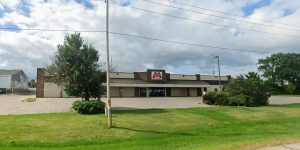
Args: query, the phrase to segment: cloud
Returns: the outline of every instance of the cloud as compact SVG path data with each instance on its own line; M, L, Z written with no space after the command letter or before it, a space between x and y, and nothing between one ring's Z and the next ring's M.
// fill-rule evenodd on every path
M280 52L299 52L300 44L298 38L278 36L210 25L186 20L178 19L133 9L131 6L173 15L224 25L289 35L300 36L300 32L262 26L236 21L232 21L196 13L182 11L141 1L119 0L113 2L125 4L122 6L111 3L110 8L110 31L157 38L161 39L221 47L252 50L261 52L265 51L273 53ZM155 41L110 34L110 49L113 65L116 71L143 71L148 68L166 69L167 72L193 74L197 73L204 74L212 74L212 56L220 55L221 73L225 75L229 74L236 75L250 71L256 71L256 64L258 59L265 57L269 54L250 53L225 50ZM88 30L105 30L105 3L100 1L78 0L26 0L27 5L22 1L0 1L0 26L14 26L20 28L59 29ZM31 77L35 76L37 67L44 67L50 63L50 58L56 50L56 46L62 43L65 34L71 34L69 32L13 31L0 31L0 68L23 68ZM251 12L250 17L269 20L286 24L300 24L300 2L292 0L275 0L265 5L251 5ZM260 0L247 0L243 1L237 0L205 0L201 1L195 0L189 0L186 4L227 12L239 15L245 15L243 9L250 4L258 4ZM101 62L103 65L105 58L105 33L81 33L86 42L93 44L99 51L101 55ZM254 19L247 19L234 16L226 16L236 19L275 26L295 29L299 29L298 27L272 23ZM175 4L165 1L164 4L201 12L224 16L225 14ZM151 0L161 3L159 0Z

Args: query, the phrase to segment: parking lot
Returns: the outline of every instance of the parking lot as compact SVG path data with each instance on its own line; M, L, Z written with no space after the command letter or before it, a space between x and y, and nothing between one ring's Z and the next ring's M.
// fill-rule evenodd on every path
M0 94L0 115L15 114L27 114L44 113L63 112L67 112L71 111L70 106L71 108L73 102L79 98L39 98L33 102L23 102L21 101L29 97L35 97L34 93L29 93L25 94ZM113 109L139 109L162 108L181 108L202 107L212 107L201 103L201 97L172 97L166 98L112 98L112 105ZM269 100L271 104L283 104L300 103L300 97L275 96L272 96ZM101 100L105 101L105 97Z

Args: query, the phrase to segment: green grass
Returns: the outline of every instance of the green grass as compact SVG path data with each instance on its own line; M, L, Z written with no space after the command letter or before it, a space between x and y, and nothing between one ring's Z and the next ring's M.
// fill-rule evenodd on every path
M36 101L36 98L32 98L31 97L27 98L21 101L24 102L32 102Z
M181 109L164 109L113 111L113 123L114 127L111 129L106 128L107 118L103 115L81 115L74 113L62 113L46 114L24 115L16 115L0 116L0 149L22 150L29 149L48 149L71 150L108 149L116 150L117 149L143 150L150 149L165 150L181 149L185 150L202 149L234 149L253 148L263 146L269 144L276 144L294 141L300 141L300 104L275 106L249 108L241 107L225 107L203 108Z

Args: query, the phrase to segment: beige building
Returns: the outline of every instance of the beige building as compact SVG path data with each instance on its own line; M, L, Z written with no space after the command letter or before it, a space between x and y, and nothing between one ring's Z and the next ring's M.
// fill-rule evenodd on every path
M127 72L112 72L110 77L111 79L111 97L191 97L202 96L204 92L215 91L220 91L219 86L219 76L198 75L200 74L192 75L174 74L166 73L165 70L150 70L150 69L145 72L135 72L131 73ZM43 69L39 68L37 72L37 97L67 97L66 93L64 92L63 87L57 85L51 81L51 75L47 74ZM231 78L230 76L221 76L221 83L226 84Z

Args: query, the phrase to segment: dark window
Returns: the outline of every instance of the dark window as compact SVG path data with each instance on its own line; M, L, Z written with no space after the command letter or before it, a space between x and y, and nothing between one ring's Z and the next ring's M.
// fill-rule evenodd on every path
M146 88L139 88L139 96L142 97L146 97L147 91L146 93Z
M166 88L166 96L171 96L171 88Z
M219 91L217 90L219 89L215 88L215 92Z
M202 96L202 88L197 88L197 96Z
M207 88L205 86L204 91L205 92L207 92Z
M149 96L152 97L164 97L165 95L165 88L149 88Z

